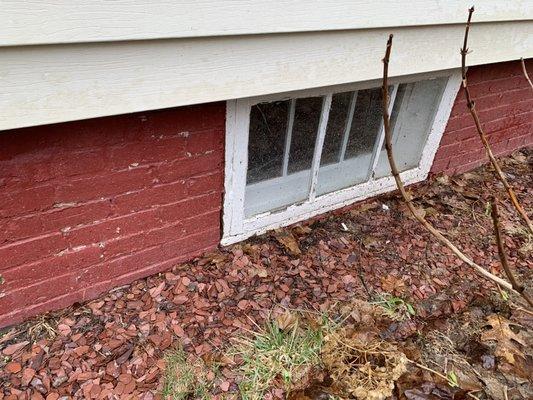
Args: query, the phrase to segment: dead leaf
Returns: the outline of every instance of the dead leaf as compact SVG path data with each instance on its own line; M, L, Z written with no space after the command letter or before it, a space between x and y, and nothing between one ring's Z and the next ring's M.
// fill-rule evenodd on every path
M267 269L263 268L254 268L250 270L251 276L257 276L261 278L265 278L268 277L268 273Z
M381 286L384 292L390 293L395 295L399 295L403 293L406 287L405 283L402 279L397 277L393 275L386 275L385 277L381 277Z
M298 235L301 236L309 234L312 230L309 226L305 225L298 225L293 228L293 232Z
M298 256L302 254L297 240L292 233L286 230L277 230L273 233L275 238L288 252L288 253L294 256Z
M292 312L288 311L285 311L285 312L277 317L275 321L278 326L281 330L287 330L293 327L298 322L298 318L296 314Z
M450 183L450 177L447 175L441 175L436 178L436 180L437 182L442 185L449 185Z
M379 240L375 237L370 235L367 235L363 237L362 242L365 248L369 248L367 249L374 248L378 248L380 243L379 244Z
M416 218L413 215L413 214L409 208L406 204L402 202L402 203L399 204L398 208L401 213L406 217L412 219ZM423 218L426 216L426 212L424 208L415 206L415 211L418 216Z
M510 329L511 322L500 316L495 314L493 314L487 317L487 326L491 326L489 330L481 334L481 341L487 343L492 343L496 345L496 348L494 354L509 363L514 365L517 361L517 357L523 358L525 357L522 349L526 346L526 342L520 333L517 334Z

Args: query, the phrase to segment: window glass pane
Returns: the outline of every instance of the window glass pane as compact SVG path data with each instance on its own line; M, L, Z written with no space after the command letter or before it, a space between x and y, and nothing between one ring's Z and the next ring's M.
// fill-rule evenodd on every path
M350 104L353 96L353 92L346 92L332 95L332 100L324 143L321 158L321 165L325 165L338 162L340 155L348 118L348 114L350 110Z
M252 183L272 178L281 175L288 117L289 101L281 101L277 102L256 104L251 107L250 120L248 152L248 160L247 183Z
M419 162L437 110L448 79L447 77L400 85L392 113L391 126L393 130L393 151L398 169L403 171L417 167ZM390 169L385 149L383 146L374 176L379 177L390 175Z
M372 151L380 130L382 119L382 97L381 88L374 88L365 90L358 91L350 134L346 151L345 159L355 157Z
M323 97L311 97L253 105L250 112L247 183L245 193L245 218L268 212L275 212L308 200L311 174L311 168L323 105ZM318 173L316 192L318 196L358 185L368 180L372 162L379 158L373 176L380 177L390 174L384 146L375 154L382 129L382 100L381 87L352 92L333 93ZM396 160L401 171L413 168L418 165L447 81L448 77L398 85L391 113L391 126Z
M296 103L290 150L288 169L289 174L304 170L309 169L311 166L322 106L322 97L313 97L309 98L296 99Z
M381 130L382 110L382 101L381 88L373 88L365 90L361 90L356 93L355 104L344 160L338 163L322 164L319 170L317 185L317 195L321 195L356 185L365 181L369 178L373 152Z
M249 148L262 148L255 154L263 154L262 159L269 162L269 170L262 167L256 169L261 172L255 172L252 176L258 176L262 178L253 180L248 179L245 194L245 218L269 211L274 212L285 208L290 205L307 200L309 196L310 178L310 170L322 107L323 97L301 98L295 101L294 112L290 144L290 149L285 150L286 132L289 119L289 101L285 101L281 112L279 103L270 103L267 108L265 104L256 112L258 120L275 121L276 130L263 128L262 134L269 135L270 140L266 141L258 135L252 136L250 131ZM283 162L286 155L288 159L287 170L283 175ZM268 145L271 145L273 154L269 154ZM261 145L252 143L257 140ZM279 115L285 116L283 120ZM250 152L249 159L253 157ZM261 126L267 126L263 122Z

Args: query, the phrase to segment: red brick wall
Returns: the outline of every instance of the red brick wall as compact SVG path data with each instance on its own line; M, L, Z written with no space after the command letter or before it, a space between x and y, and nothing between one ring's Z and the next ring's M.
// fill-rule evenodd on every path
M111 288L166 269L217 245L220 238L220 214L222 205L225 107L223 103L203 105L0 132L0 326L11 324L38 313L90 299ZM517 61L470 68L469 80L481 119L497 154L504 154L533 143L533 97ZM460 91L432 168L432 172L458 173L476 167L487 160Z
M105 290L163 270L217 245L220 238L220 216L223 185L223 146L225 123L225 104L212 104L97 119L0 132L0 272L3 282L0 286L0 327L17 322L29 316L95 297Z
M471 94L476 104L477 111L494 153L499 156L507 154L519 148L533 145L533 93L523 74L520 62L511 62L471 67L468 72L468 80ZM431 172L436 173L443 172L450 175L470 170L488 161L471 116L466 106L463 89L459 92L433 164ZM528 59L526 63L529 75L533 77L533 59Z

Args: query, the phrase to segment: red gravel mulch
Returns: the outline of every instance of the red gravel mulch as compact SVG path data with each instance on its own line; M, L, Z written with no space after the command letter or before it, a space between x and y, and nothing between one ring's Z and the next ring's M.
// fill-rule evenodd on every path
M45 316L5 331L1 339L0 399L116 398L125 399L158 399L164 365L162 358L164 351L180 343L189 351L206 358L226 346L229 337L244 328L253 329L253 321L260 323L272 312L282 307L327 310L336 302L347 301L355 297L366 299L372 294L386 291L415 303L418 318L391 327L390 335L401 338L411 335L424 320L445 316L464 309L474 299L495 289L429 236L410 215L396 195L388 195L285 230L275 232L223 249L187 264L177 266L171 271L137 281L128 286L115 289L94 301ZM487 203L491 194L497 192L503 201L501 211L511 265L530 282L533 261L524 256L528 243L520 228L520 223L488 166L474 172L453 178L443 177L417 187L413 192L416 202L430 220L479 264L501 275ZM527 210L533 208L533 190L531 170L532 152L524 151L506 159L504 168ZM232 381L233 371L222 368L225 379ZM233 383L222 387L230 392L236 388Z

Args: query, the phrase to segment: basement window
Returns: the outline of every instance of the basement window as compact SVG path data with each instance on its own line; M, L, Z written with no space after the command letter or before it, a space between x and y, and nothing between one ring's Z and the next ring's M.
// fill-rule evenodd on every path
M382 94L379 82L375 81L327 89L319 89L287 94L237 100L228 102L226 165L226 193L224 209L224 232L223 243L235 242L253 234L301 220L312 216L394 188L384 145L384 132L382 120ZM459 85L458 73L447 73L412 77L391 81L389 109L395 158L407 184L426 179Z

